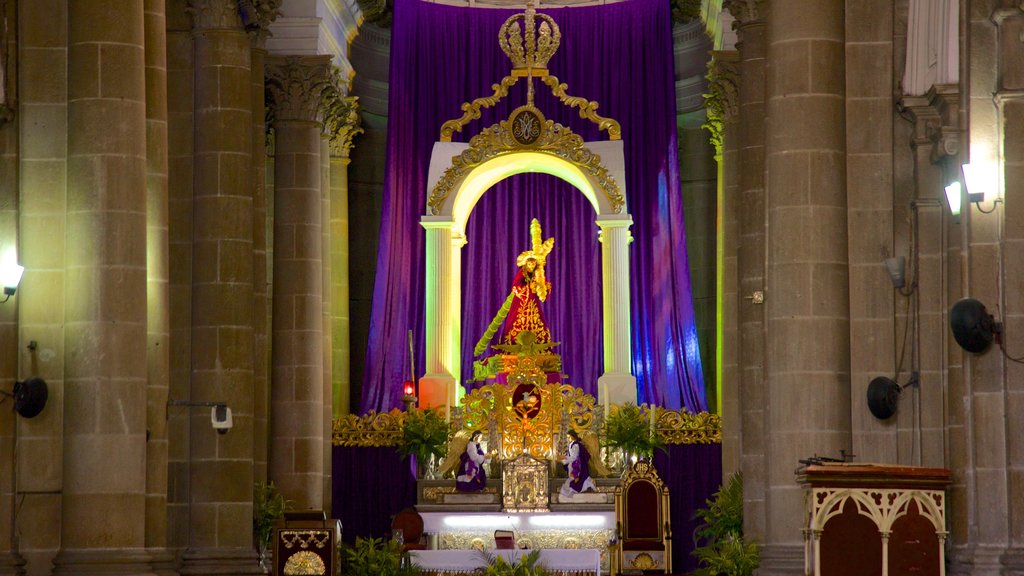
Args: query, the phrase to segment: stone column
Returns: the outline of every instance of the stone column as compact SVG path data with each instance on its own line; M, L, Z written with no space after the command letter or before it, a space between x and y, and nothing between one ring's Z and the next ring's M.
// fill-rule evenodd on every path
M252 125L250 41L243 29L236 0L189 0L193 22L195 139L194 143L191 365L190 401L197 403L224 402L233 412L233 429L222 435L211 429L211 409L203 407L190 408L190 543L183 557L182 574L254 573L259 571L252 539L253 449L253 205L251 171Z
M167 550L167 497L168 479L167 468L168 454L167 405L169 388L170 340L168 201L167 59L167 29L164 0L145 0L145 40L147 184L147 234L146 238L148 299L147 306L147 362L148 366L147 405L146 547L153 559L154 570L170 573L173 557Z
M741 438L741 412L739 398L739 311L737 263L738 250L739 168L739 54L735 51L714 51L709 65L709 90L711 97L706 100L707 120L705 126L710 132L710 141L714 145L717 171L716 233L717 253L716 264L717 276L716 281L718 329L715 348L718 352L718 382L721 402L717 411L723 418L723 477L727 478L740 470Z
M190 16L186 12L187 0L166 0L168 144L168 213L170 336L169 397L177 400L190 398L192 291L193 168L194 116L193 100L195 79ZM168 547L180 551L188 546L190 492L188 488L190 470L189 409L169 408L167 412L168 450L168 484L180 488L168 493L167 511L168 519Z
M636 381L631 372L631 332L630 315L629 256L628 247L632 240L630 228L633 222L629 214L599 216L596 222L600 229L602 256L604 372L598 381L599 402L605 406L637 401Z
M271 418L274 423L270 455L270 476L297 510L323 510L323 399L323 360L322 201L320 171L321 124L318 118L322 91L328 82L330 56L267 58L267 83L273 102L275 131L272 355Z
M253 220L253 289L254 305L253 328L253 369L254 415L253 437L254 447L254 477L256 481L266 481L269 434L269 405L270 401L269 374L270 369L268 272L267 249L268 224L266 178L267 152L267 133L265 107L265 62L267 51L265 47L271 23L279 16L281 0L241 0L240 4L249 16L251 24L247 27L251 44L252 164Z
M114 10L100 1L68 3L68 170L64 339L65 366L63 435L64 472L62 493L60 551L54 560L54 574L93 574L148 573L152 570L146 548L146 408L147 378L146 243L137 240L146 237L146 106L143 0L125 0Z
M331 262L331 312L333 383L333 415L339 417L349 413L351 400L351 369L349 283L349 230L348 166L354 137L362 132L356 97L348 97L336 102L339 106L329 107L326 119L330 136L330 246Z
M0 575L23 575L26 562L18 550L18 542L15 530L16 508L16 481L15 476L17 451L15 447L17 417L13 411L6 410L0 421ZM19 124L12 111L7 100L0 107L0 172L11 176L0 181L0 266L18 258L19 183L17 179L19 158L18 153ZM8 343L0 349L0 392L12 393L18 374L19 343L18 328L19 292L0 306L0 342ZM15 21L14 5L0 6L0 16L10 22ZM15 44L9 36L3 39L9 43L3 49L8 50ZM12 91L8 89L7 98L13 97Z
M321 276L323 300L322 310L323 398L323 444L322 448L323 468L323 508L330 513L332 500L331 479L332 448L333 396L333 366L331 361L333 353L332 322L332 311L333 305L331 283L332 279L330 181L330 159L329 136L325 131L321 133L320 148L320 168L322 261Z
M749 540L764 542L767 512L765 506L767 482L766 453L765 325L763 300L765 287L765 119L765 70L767 3L762 0L729 0L726 6L735 19L739 41L737 45L739 56L739 100L738 113L743 122L737 130L739 166L737 267L738 271L738 357L741 443L741 467L744 485L744 534Z
M766 575L798 573L803 568L802 524L804 505L803 491L795 482L793 471L799 460L816 454L838 456L841 450L851 450L849 351L850 342L846 188L845 29L844 1L824 0L810 5L799 0L774 0L768 20L767 113L766 157L767 269L766 303L767 419L767 529L760 573Z
M999 279L1001 301L992 305L993 312L1003 311L1006 356L1017 358L1017 363L1002 359L1006 446L1004 450L993 450L991 443L986 452L1003 452L1006 456L1006 481L1008 528L1008 545L1001 559L1006 574L1024 574L1024 502L1020 499L1024 491L1024 422L1018 417L1024 405L1024 367L1020 362L1024 349L1024 299L1021 288L1024 257L1024 180L1024 105L1024 5L1016 3L1005 12L1005 17L995 19L998 24L1001 48L998 53L1000 86L996 98L1003 159L1001 204L984 203L985 210L1005 211L1001 221L1003 251L999 268L1002 272ZM977 285L986 284L992 280L977 277ZM978 413L979 421L988 414ZM990 458L990 454L981 454L985 459ZM972 222L976 211L976 207L971 214ZM993 350L987 356L996 356Z

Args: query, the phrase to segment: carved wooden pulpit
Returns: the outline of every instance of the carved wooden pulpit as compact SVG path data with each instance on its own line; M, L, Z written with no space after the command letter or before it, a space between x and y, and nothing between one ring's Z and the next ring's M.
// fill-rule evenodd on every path
M824 463L805 466L797 470L798 480L805 488L805 573L817 576L861 576L865 574L880 574L884 576L943 576L945 572L943 547L947 533L945 521L945 490L951 481L948 469L849 463Z

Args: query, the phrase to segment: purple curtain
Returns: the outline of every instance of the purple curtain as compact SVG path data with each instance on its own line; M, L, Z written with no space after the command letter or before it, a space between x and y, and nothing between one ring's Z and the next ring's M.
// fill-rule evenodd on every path
M700 522L695 516L696 509L705 507L706 500L712 498L722 483L722 444L697 444L693 445L668 445L665 452L655 451L654 466L670 491L670 519L672 527L672 572L678 574L688 574L697 568L697 560L691 554L695 547L693 534Z
M547 10L562 30L562 45L549 64L550 72L568 85L568 93L600 102L599 113L620 121L625 146L627 207L634 220L631 250L632 351L639 401L698 411L706 407L689 278L678 169L671 22L668 3L661 0L634 0L605 6ZM424 268L425 234L418 223L427 203L426 179L431 150L443 122L461 115L460 104L491 93L490 87L510 71L511 64L497 45L497 29L515 10L461 8L410 0L396 0L392 34L388 142L379 252L361 408L381 411L400 406L401 386L409 371L407 330L413 330L420 374L424 365ZM469 220L463 258L463 382L472 375L472 348L509 292L516 254L528 247L529 219L539 217L547 236L557 239L547 273L555 288L544 308L570 383L594 394L603 367L600 253L593 210L579 192L554 177L527 173L504 180L483 196ZM572 128L587 141L608 139L593 124L559 103L539 81L535 86L538 108L550 119ZM526 80L521 80L505 100L465 128L462 140L499 121L526 101Z
M390 536L391 518L405 507L412 506L416 504L416 479L411 469L410 458L402 458L394 447L343 447L335 446L332 450L332 517L341 520L344 543L353 544L356 536L386 538Z

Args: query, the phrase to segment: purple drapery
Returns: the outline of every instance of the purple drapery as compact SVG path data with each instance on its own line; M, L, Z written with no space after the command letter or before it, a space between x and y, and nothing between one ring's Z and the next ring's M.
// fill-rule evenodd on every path
M547 10L562 28L562 46L549 64L550 72L567 84L569 93L600 102L600 113L620 121L625 149L627 207L634 220L631 250L632 354L640 402L653 402L669 408L707 409L690 289L677 156L673 55L669 4L660 0L631 0L613 5ZM443 122L460 116L460 104L491 93L490 86L509 72L511 64L497 45L497 30L513 10L459 8L411 0L396 0L392 33L388 140L379 252L361 408L382 411L401 405L401 384L409 374L407 330L413 329L418 367L424 367L424 270L425 234L418 222L426 207L426 180L431 150ZM483 196L467 226L468 245L463 249L463 382L471 376L472 348L507 295L514 272L514 256L527 247L529 219L536 216L557 242L548 274L555 288L545 310L570 383L594 395L602 366L600 254L593 211L578 192L553 177L522 175L504 180ZM588 141L608 139L591 124L552 97L548 88L536 83L537 105L548 118L567 126ZM506 99L464 129L463 140L504 118L525 100L525 80L521 80Z

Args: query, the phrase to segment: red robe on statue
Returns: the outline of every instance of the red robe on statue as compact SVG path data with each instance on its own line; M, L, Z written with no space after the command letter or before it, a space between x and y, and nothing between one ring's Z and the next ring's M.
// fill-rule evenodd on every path
M536 343L551 343L551 337L544 318L540 299L530 286L532 279L524 272L524 268L520 267L513 282L512 289L514 297L504 324L499 342L505 345L516 345L516 338L520 332L527 330L532 331L536 336Z

